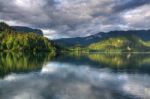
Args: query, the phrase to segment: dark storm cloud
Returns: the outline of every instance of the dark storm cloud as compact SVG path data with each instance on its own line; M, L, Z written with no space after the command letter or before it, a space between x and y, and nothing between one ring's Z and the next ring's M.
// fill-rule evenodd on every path
M150 11L149 5L150 1L146 0L10 0L0 0L0 20L5 21L9 24L12 25L24 25L42 29L46 35L47 36L51 38L70 37L81 36L85 36L90 35L96 33L100 31L107 31L119 29L131 29L131 27L136 28L146 28L150 25L148 22L150 21L149 14L149 9ZM141 21L144 19L147 19L146 24L148 25L143 25L146 23ZM143 13L142 18L138 13ZM137 24L141 24L139 23L142 22L143 26ZM131 18L134 16L134 19Z
M120 0L120 1L114 8L115 11L119 11L132 9L142 6L146 4L150 4L150 0Z

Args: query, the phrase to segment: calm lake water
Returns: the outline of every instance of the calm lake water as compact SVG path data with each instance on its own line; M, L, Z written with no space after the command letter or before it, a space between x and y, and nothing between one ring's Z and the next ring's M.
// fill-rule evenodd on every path
M112 53L86 54L82 55L78 54L74 55L59 55L56 57L54 57L48 53L30 53L26 54L20 53L0 53L0 99L150 99L150 54L134 53L121 53L123 54L116 53Z

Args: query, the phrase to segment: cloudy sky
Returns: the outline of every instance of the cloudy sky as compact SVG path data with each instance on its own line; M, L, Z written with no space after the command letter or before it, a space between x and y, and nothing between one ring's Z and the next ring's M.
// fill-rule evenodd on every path
M46 36L52 39L67 37L86 36L87 36L103 31L121 30L138 29L149 29L150 27L150 0L0 0L0 21L4 21L6 22L10 25L29 26L29 27L42 29L45 35Z

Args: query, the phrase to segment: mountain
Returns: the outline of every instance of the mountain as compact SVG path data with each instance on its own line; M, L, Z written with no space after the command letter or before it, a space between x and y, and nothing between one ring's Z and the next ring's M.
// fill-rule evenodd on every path
M0 32L5 31L10 32L14 30L14 29L5 23L4 22L0 22Z
M10 27L19 32L25 33L29 33L33 32L38 34L39 35L43 35L43 32L39 29L33 29L28 27L18 26L12 26Z
M150 39L150 30L130 30L128 31L116 31L106 32L108 33L104 32L101 32L97 34L86 37L82 37L70 38L66 38L55 40L56 43L63 46L73 46L78 45L87 46L93 43L100 42L102 40L111 38L121 36L130 36L134 35L140 38L141 39L146 40L144 41L149 41Z
M16 31L16 30L5 23L3 22L1 22L0 25L0 51L28 51L32 52L39 51L45 51L52 52L54 55L56 51L56 47L54 43L47 38L42 36L43 35L36 35L38 34L31 32L33 33L20 32Z
M148 41L146 41L134 35L128 36L130 35L126 36L128 35L124 36L119 36L106 39L100 41L96 43L90 44L88 47L89 51L94 51L109 52L149 52L150 50L150 42Z

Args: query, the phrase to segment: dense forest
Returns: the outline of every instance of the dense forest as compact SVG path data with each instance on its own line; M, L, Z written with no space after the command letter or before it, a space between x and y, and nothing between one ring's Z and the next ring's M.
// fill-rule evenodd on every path
M105 52L103 51L110 52L149 52L150 50L150 43L149 41L145 41L138 37L134 35L130 35L132 36L120 36L107 39L101 41L97 43L92 44L88 46L89 50L96 51L101 51Z
M5 23L3 22L1 22L0 25L0 50L3 51L35 51L33 52L38 51L46 51L54 53L56 52L56 48L54 42L50 41L49 39L40 35L38 35L35 33L22 33L17 31Z
M119 36L107 38L99 41L100 42L93 43L87 46L77 45L73 47L70 47L68 50L78 53L76 52L83 52L83 53L87 52L85 53L90 52L150 52L150 41L145 41L135 35L129 35L127 36Z
M150 41L145 39L142 39L142 35L141 37L136 35L137 34L130 33L133 35L126 35L124 34L123 36L116 34L116 36L109 37L105 37L98 40L100 41L87 45L84 45L80 44L80 42L72 47L68 46L60 46L62 45L56 46L56 44L52 41L42 35L38 35L37 33L27 32L29 33L23 33L19 31L3 22L1 22L0 25L0 51L28 51L37 52L39 51L46 52L44 51L51 52L54 54L56 53L56 50L61 52L66 51L69 53L72 52L107 52L150 52ZM145 34L147 34L146 32Z

